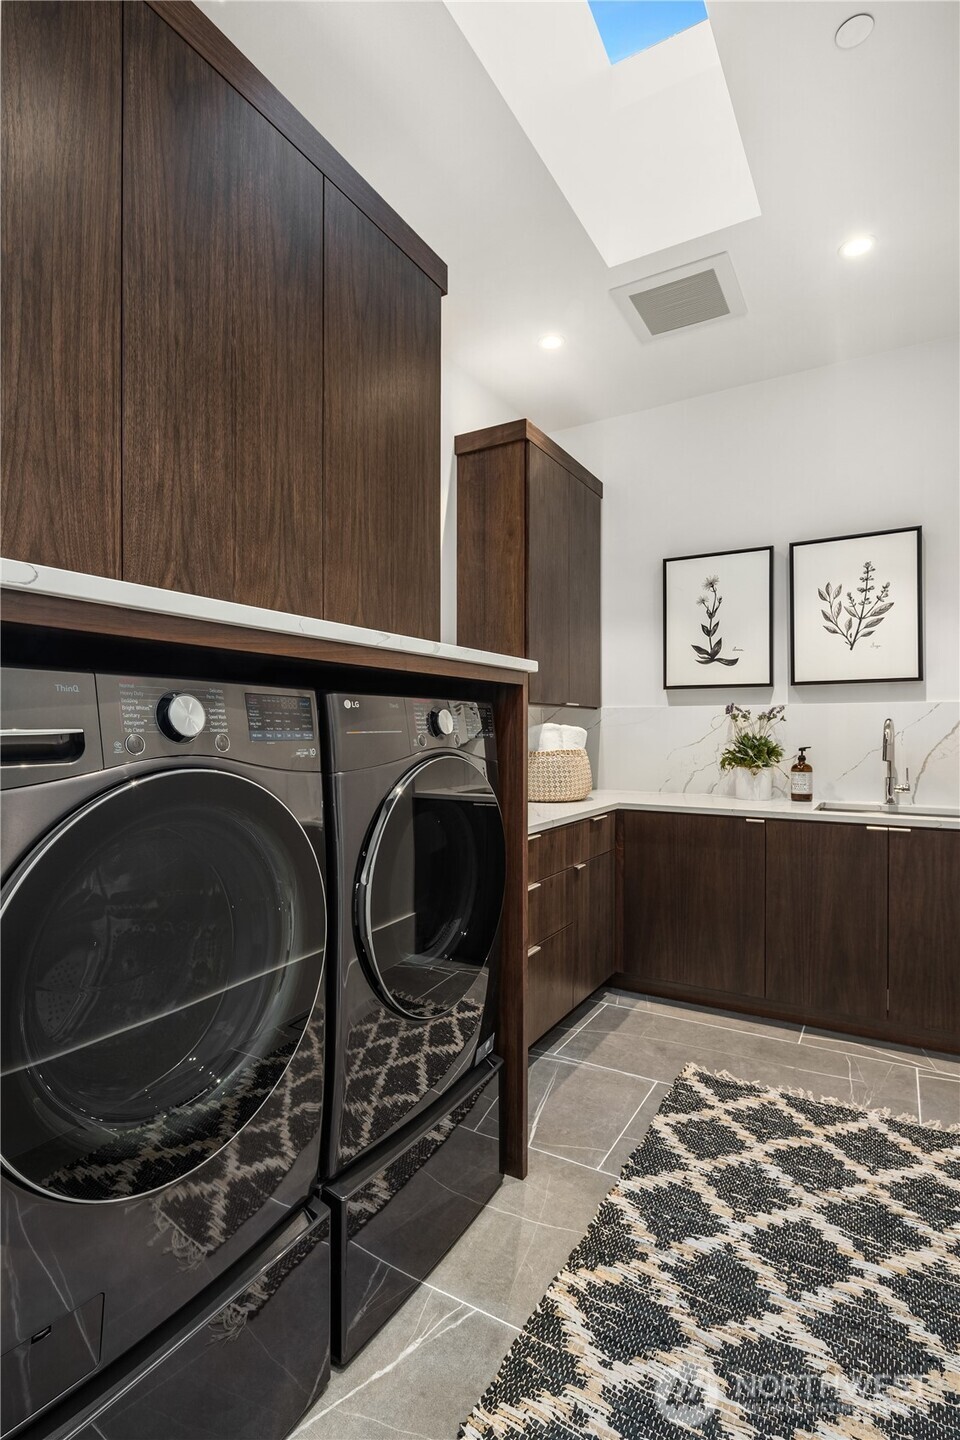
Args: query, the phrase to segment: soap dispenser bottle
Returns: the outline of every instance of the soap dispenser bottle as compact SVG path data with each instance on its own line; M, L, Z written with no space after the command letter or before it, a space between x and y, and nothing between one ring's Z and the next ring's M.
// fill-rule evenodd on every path
M806 758L806 752L812 746L800 746L797 759L791 768L790 778L791 800L797 802L812 802L813 796L813 768Z

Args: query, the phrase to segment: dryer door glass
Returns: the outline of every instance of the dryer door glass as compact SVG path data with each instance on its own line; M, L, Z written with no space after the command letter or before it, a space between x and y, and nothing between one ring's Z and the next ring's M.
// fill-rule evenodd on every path
M48 836L4 886L1 914L2 1154L7 1167L28 1183L66 1200L123 1200L180 1180L219 1151L251 1120L280 1081L305 1033L320 987L325 939L325 913L320 868L308 834L284 805L262 787L235 774L185 768L125 784L90 803Z
M381 807L362 857L356 893L358 939L369 973L383 998L403 1013L421 1020L448 1014L464 999L486 967L498 928L504 895L505 847L500 807L482 766L465 755L442 754L417 764L397 785Z

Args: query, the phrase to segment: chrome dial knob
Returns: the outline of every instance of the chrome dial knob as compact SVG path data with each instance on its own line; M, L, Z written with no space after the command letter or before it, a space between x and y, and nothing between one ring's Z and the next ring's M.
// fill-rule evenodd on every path
M157 707L157 723L162 733L170 739L179 742L192 741L204 729L206 718L204 707L196 697L186 693L171 693L162 697Z
M428 719L429 730L435 737L450 736L454 730L454 720L449 708L439 708L430 712Z

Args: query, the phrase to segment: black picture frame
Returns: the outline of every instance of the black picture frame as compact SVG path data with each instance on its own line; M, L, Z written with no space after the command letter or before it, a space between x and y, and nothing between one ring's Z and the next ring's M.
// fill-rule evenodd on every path
M774 681L774 545L740 547L720 552L715 551L665 558L662 562L662 605L663 687L664 691L699 690L761 689L772 688ZM767 554L766 578L763 587L762 613L766 616L766 641L759 649L766 663L761 677L752 673L750 679L734 678L732 667L722 669L715 679L707 680L671 679L669 627L670 616L668 595L670 566L698 562L700 568L711 570L715 561L722 568L723 561L734 557Z
M924 678L923 573L922 525L892 527L888 529L791 542L789 550L790 686L840 684L857 684L922 682ZM827 546L856 541L867 541L912 534L915 538L916 638L916 660L915 673L873 675L858 673L840 677L836 676L798 675L797 644L797 553L812 546Z

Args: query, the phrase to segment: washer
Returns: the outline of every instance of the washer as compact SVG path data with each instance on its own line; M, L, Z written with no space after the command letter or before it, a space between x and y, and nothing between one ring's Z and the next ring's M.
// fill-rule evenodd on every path
M325 737L335 966L331 967L331 1058L323 1178L333 1178L429 1106L493 1048L501 918L504 897L505 839L497 792L497 768L492 706L471 701L336 694L325 697Z
M326 915L323 876L322 784L315 700L311 693L150 677L4 669L2 679L3 886L0 894L2 1103L3 1337L3 1432L50 1436L281 1437L312 1403L328 1375L329 1216L310 1196L319 1162L324 1060ZM261 1334L286 1336L283 1347L262 1343Z

